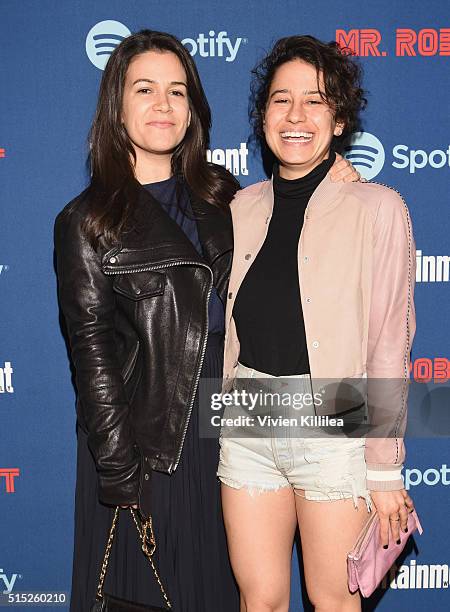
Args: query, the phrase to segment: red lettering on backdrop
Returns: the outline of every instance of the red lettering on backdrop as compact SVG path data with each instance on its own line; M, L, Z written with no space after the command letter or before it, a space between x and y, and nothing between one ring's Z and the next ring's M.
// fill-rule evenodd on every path
M364 57L369 56L380 56L381 54L378 48L381 41L381 35L379 31L375 29L361 29L360 32L360 55Z
M396 31L396 56L417 56L417 54L424 56L436 56L434 55L446 56L450 56L450 28L442 28L438 30L433 28L424 28L418 31L408 28L398 28Z
M436 358L434 361L434 382L442 382L447 381L450 377L450 360L443 358Z
M429 382L432 380L433 367L431 359L425 358L415 359L413 372L414 374L414 379L415 381L424 383Z
M0 478L4 477L6 485L6 493L15 493L14 479L20 475L20 468L0 468Z
M426 383L432 380L436 383L443 383L450 379L450 360L444 357L434 358L435 359L423 358L419 358L410 363L410 373L412 370L414 381L421 383Z
M341 48L346 49L350 49L355 55L359 55L359 30L353 29L348 32L348 34L345 30L337 29L335 37L336 41Z
M381 34L378 29L366 28L364 29L353 29L347 32L341 29L336 30L336 40L340 47L344 49L349 49L356 55L364 57L371 56L378 56L385 55L385 52L380 52L379 48L378 48L381 41Z
M402 56L406 55L411 56L416 56L416 52L414 46L417 40L417 36L415 31L411 29L397 29L396 34L396 56Z
M440 55L443 56L450 56L450 28L442 28L440 31Z
M396 56L403 56L415 57L419 55L425 57L438 56L450 56L450 28L423 28L417 31L410 28L396 28ZM343 50L362 57L375 56L387 56L387 51L380 51L379 46L383 37L379 30L371 28L362 29L351 29L347 31L343 29L336 29L335 40Z
M431 56L436 55L439 45L439 41L438 32L433 29L423 29L419 32L418 41L418 50L421 55L426 56Z

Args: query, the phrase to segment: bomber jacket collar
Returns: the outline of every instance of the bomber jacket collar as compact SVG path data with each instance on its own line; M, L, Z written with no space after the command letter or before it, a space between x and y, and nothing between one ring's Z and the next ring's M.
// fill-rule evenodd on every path
M330 178L330 173L328 173L318 186L311 197L307 207L307 211L308 219L313 219L319 217L328 212L336 199L345 183L341 182L332 182ZM274 202L273 183L273 175L270 180L265 182L261 194L261 203L265 210L268 216L272 215Z

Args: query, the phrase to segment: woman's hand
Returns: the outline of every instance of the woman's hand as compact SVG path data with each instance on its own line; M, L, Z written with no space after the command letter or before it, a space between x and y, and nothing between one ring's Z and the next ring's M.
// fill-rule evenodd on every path
M397 545L400 544L400 528L406 533L407 529L408 514L414 510L414 504L405 489L394 491L370 491L371 496L380 520L380 536L382 548L388 548L389 540L395 541Z
M357 182L361 180L361 176L360 174L349 161L345 159L340 155L336 152L336 159L330 171L330 177L333 182Z

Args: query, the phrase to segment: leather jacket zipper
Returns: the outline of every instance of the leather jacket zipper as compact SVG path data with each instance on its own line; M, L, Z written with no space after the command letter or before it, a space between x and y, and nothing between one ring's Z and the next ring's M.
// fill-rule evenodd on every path
M131 269L123 269L115 271L104 270L105 274L109 275L133 273L136 272L151 271L185 265L193 265L205 268L210 272L210 279L205 307L205 313L206 325L204 326L201 355L196 374L194 386L188 404L189 405L187 418L183 432L181 442L175 462L169 466L168 473L172 473L177 467L179 463L193 407L205 354L207 342L209 320L208 313L208 308L210 296L212 291L213 279L213 274L211 269L208 265L195 261L190 261L187 260L183 261L170 263L154 266L148 266L134 267Z
M208 334L209 319L208 314L208 308L210 296L211 295L213 282L212 283L213 276L212 271L208 266L204 266L210 270L211 276L205 307L205 315L206 323L205 327L206 333L204 332L203 342L201 356L197 372L192 395L189 404L188 417L183 432L180 448L174 465L169 467L169 474L177 468L180 460L190 418L197 390L202 367L203 365L206 349Z

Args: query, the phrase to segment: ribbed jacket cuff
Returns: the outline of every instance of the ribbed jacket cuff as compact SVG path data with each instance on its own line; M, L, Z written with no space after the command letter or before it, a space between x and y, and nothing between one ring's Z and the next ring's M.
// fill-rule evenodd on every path
M367 466L366 483L367 489L374 491L389 491L400 490L404 488L404 483L401 476L401 472L403 465L383 464L368 464Z

